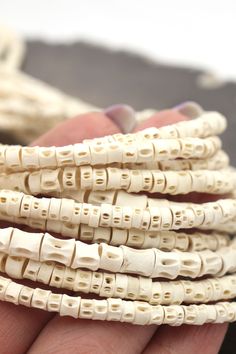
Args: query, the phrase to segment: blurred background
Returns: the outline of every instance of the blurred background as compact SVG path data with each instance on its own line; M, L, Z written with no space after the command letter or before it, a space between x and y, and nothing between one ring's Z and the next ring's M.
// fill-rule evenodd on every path
M0 24L6 25L26 40L26 50L19 70L59 89L76 100L81 99L94 106L103 108L118 103L126 103L131 105L137 110L152 108L157 110L172 107L184 101L196 101L207 110L217 110L226 115L229 121L229 128L223 138L225 148L232 158L232 163L236 164L235 144L236 80L236 54L235 45L236 23L236 0L200 0L196 1L180 0L176 1L164 0L98 0L60 0L21 1L9 0L1 1ZM24 82L24 89L28 87L28 103L19 99L19 92L15 94L14 107L18 109L18 115L28 115L31 119L33 114L25 110L32 102L32 91L28 78L22 77L16 82L14 77L12 88ZM26 125L21 126L17 115L0 140L9 141L9 133L17 132L12 140L23 140L27 137L19 135L19 128L25 133ZM236 326L231 326L220 353L235 353L236 340L234 333ZM5 130L6 120L1 124L1 110L5 108L4 119L9 116L13 120L12 107L0 100L0 128ZM36 104L31 107L35 115L33 119L39 119L38 113L42 107L43 97L37 98L42 92L36 90L34 100L40 107L38 112ZM54 110L53 101L58 108L58 102L66 101L65 97L52 95L50 115ZM70 100L68 115L76 112L77 106ZM27 131L28 140L36 134L31 126ZM3 78L9 79L5 72L0 72L0 92ZM4 33L0 31L0 43ZM53 124L58 121L54 116Z
M117 49L125 49L139 53L153 59L176 65L181 64L214 72L221 78L230 80L236 77L234 37L236 26L235 18L236 12L236 2L232 0L201 0L195 1L181 0L175 1L167 0L163 1L157 0L102 0L98 1L92 0L84 0L80 1L72 0L43 0L39 1L23 0L19 1L10 0L1 2L0 22L7 24L29 39L42 39L53 42L66 42L76 40L83 40Z

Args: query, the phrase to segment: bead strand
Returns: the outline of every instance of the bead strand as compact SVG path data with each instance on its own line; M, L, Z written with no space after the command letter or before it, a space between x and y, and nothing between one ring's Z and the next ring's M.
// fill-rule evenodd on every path
M182 324L201 325L205 323L216 323L231 322L235 320L236 316L236 303L220 302L213 305L205 305L207 304L183 306L185 305L171 305L167 306L157 305L151 305L145 302L133 301L128 301L110 298L104 300L82 299L80 296L74 297L63 294L57 294L50 291L37 288L34 289L17 283L1 276L0 279L0 299L15 304L19 304L48 311L58 312L62 316L70 316L76 318L126 322L140 325L161 324L168 324L173 326L177 326Z
M22 257L10 256L4 253L0 253L0 271L5 273L9 276L18 279L28 279L34 281L43 283L54 287L67 289L75 292L94 293L103 297L113 297L125 299L146 301L153 305L165 304L166 305L186 303L204 303L221 300L232 299L236 296L236 274L224 276L221 278L210 278L192 281L188 280L166 281L154 281L149 278L145 278L141 276L136 277L129 275L116 273L116 274L77 269L77 270L62 265L55 262L41 262Z
M54 169L44 169L32 172L23 172L8 174L0 174L0 185L8 189L21 191L33 195L57 192L85 190L94 191L119 190L125 190L131 193L135 193L143 191L151 193L172 194L172 195L181 194L187 194L191 192L195 192L213 194L225 194L234 191L236 186L236 173L234 169L229 170L213 171L204 170L196 171L171 171L145 170L137 170L121 169L112 167L96 168L89 166L84 166L80 167L69 167Z

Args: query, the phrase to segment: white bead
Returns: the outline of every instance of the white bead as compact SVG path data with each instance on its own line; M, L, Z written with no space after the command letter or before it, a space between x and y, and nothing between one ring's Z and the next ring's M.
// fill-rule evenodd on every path
M73 165L74 163L74 150L73 145L66 145L68 146L58 147L56 149L56 156L57 166Z
M12 237L11 240L9 248L9 255L13 256L30 258L36 261L40 259L40 250L41 244L44 234L40 233L30 233L17 229L13 229Z
M70 266L71 264L75 248L75 240L73 239L66 240L58 239L53 237L47 233L45 233L41 246L40 259L41 262L46 261L56 261L65 265Z
M109 246L103 243L102 242L99 246L100 262L100 268L106 270L113 272L119 272L121 268L121 266L123 262L123 252L121 248L117 247Z
M19 296L21 291L23 287L23 285L15 283L16 282L10 282L6 289L5 293L5 297L4 295L6 301L16 304L19 304Z
M45 284L49 284L55 264L54 262L42 262L41 265L37 275L37 281Z
M27 259L22 257L14 257L8 256L6 260L5 267L5 271L8 276L18 279L22 279L23 275L23 272L27 263Z
M75 280L73 286L73 291L79 292L80 291L85 292L83 293L88 293L90 290L92 278L92 272L88 271L85 271L78 269L76 272Z
M76 318L78 318L79 311L80 305L80 297L74 297L63 294L61 301L60 307L60 311L59 312L61 316L70 316Z
M49 296L51 293L52 292L48 290L44 290L42 289L36 288L33 293L32 299L31 303L32 307L38 308L40 309L47 310L47 305Z
M0 251L3 252L8 252L11 239L13 232L14 229L12 227L8 227L0 230Z
M87 145L79 143L80 144L75 144L73 147L74 153L74 157L75 165L77 166L86 165L91 163L91 156L89 148Z
M92 270L96 270L99 268L100 260L99 252L99 248L98 244L96 244L88 245L79 241L76 241L74 258L72 264L71 262L71 267L75 269L80 268L86 268Z
M56 148L54 147L40 147L39 149L38 147L38 152L39 164L41 168L52 167L56 166L57 165L56 156Z
M23 286L23 287L19 295L19 304L26 306L26 307L30 307L31 305L32 296L33 296L34 289L31 288L26 286Z
M61 288L64 277L65 271L65 266L58 264L57 263L53 269L53 270L49 285L54 287Z
M52 293L50 294L49 295L47 305L47 310L51 312L59 312L61 304L63 294L56 294Z
M157 249L153 249L153 251L155 255L154 260L155 258L155 261L153 269L151 276L153 278L158 277L162 277L170 279L174 279L175 278L179 275L180 269L180 259L177 253L176 254L167 252L164 252Z
M105 320L107 316L108 304L107 300L93 300L93 320Z

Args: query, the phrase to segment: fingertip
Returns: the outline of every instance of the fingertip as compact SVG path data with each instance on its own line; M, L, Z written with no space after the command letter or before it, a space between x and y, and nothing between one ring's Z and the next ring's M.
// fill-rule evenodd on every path
M156 113L147 120L139 124L135 129L135 131L137 131L145 129L151 127L157 127L157 128L179 122L179 121L188 120L188 117L179 112L175 110L170 109L168 110L164 110Z

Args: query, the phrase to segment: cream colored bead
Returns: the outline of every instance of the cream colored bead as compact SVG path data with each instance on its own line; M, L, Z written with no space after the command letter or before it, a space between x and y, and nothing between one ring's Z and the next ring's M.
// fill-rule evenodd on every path
M205 251L199 252L202 264L200 274L199 272L199 276L207 274L213 274L211 275L217 274L221 271L223 264L222 258L217 254L213 253L214 252L207 250L203 250Z
M28 186L30 190L30 194L35 195L39 194L40 193L42 188L41 183L41 178L42 172L40 171L36 171L29 173L28 178Z
M0 276L0 300L4 300L5 299L5 295L7 288L8 287L11 282L12 284L12 280L4 277Z
M105 144L98 144L95 142L91 141L86 143L89 147L91 158L91 164L93 165L106 164L107 162L108 155L107 152L107 145Z
M59 166L70 165L74 165L75 161L74 160L74 151L73 145L66 145L68 146L61 147L57 147L56 150L56 157L57 165Z
M107 300L108 307L106 320L111 321L120 321L121 319L122 314L123 310L123 303L121 299L117 299L109 298Z
M27 307L31 307L31 302L34 290L34 289L31 288L26 286L23 286L20 292L19 296L19 300L18 300L20 305L23 305Z
M41 266L41 262L33 260L30 259L27 264L25 269L23 275L24 278L29 279L33 281L36 281L37 279L37 275Z
M219 276L223 275L227 273L232 273L236 271L236 249L234 249L230 247L224 247L215 252L217 253L216 254L221 257L222 262L222 266L218 271L217 276Z
M117 168L111 167L109 167L106 169L107 173L107 188L108 190L115 189L115 190L119 188L121 185L121 170L120 170Z
M89 292L96 293L94 294L99 294L100 292L101 287L103 282L103 274L105 273L96 272L92 272L91 281Z
M139 292L138 299L144 301L149 301L152 295L152 280L150 278L140 277L139 278Z
M43 238L41 246L40 259L41 263L43 261L56 261L64 264L68 266L71 265L75 248L75 240L71 239L69 240L61 240L53 237L47 233L46 233Z
M184 318L185 316L183 307L176 305L172 305L164 307L164 315L163 324L168 324L174 326L178 326L184 323Z
M8 251L12 236L14 229L11 227L7 228L1 229L0 234L0 251L2 252L6 252Z
M45 192L56 191L60 192L62 191L62 187L60 183L62 171L59 169L55 169L57 170L42 170L41 172L40 179L41 179L40 183L41 189L39 192L41 191Z
M50 293L48 299L47 306L47 310L50 312L59 312L60 310L62 298L63 295L61 294Z
M93 320L105 320L107 316L108 302L105 300L93 300Z
M115 204L122 207L127 205L133 208L138 208L142 209L146 208L147 204L147 196L143 195L133 195L128 193L124 191L118 191L117 194L116 198L116 202Z
M153 249L155 256L155 261L153 271L151 274L151 278L162 277L172 279L176 278L178 276L181 269L180 266L180 258L178 254L179 253L173 253L163 252L159 250L155 249Z
M142 248L142 247L147 237L144 236L146 236L144 232L141 230L135 229L132 229L128 230L128 232L125 230L128 236L128 238L125 243L121 243L130 247L138 248ZM114 233L114 228L113 230L113 232L112 237ZM144 248L149 248L147 247L143 247ZM154 247L153 244L152 246ZM119 233L119 230L118 231ZM118 243L117 244L118 246Z
M152 309L148 303L135 301L134 304L135 310L135 314L133 322L132 322L133 324L144 325L148 324L150 322L151 314Z
M180 253L180 252L176 250L176 254L179 254L179 256L181 264L179 276L180 275L188 277L195 278L199 275L201 268L201 259L199 255L200 254L195 253L183 252Z
M99 246L100 262L100 268L106 270L113 272L119 272L123 263L123 252L121 248L117 247L109 246L103 243L102 242Z
M60 309L59 312L61 316L68 316L76 318L78 318L80 306L80 297L74 297L63 294L60 305Z
M140 289L140 285L139 278L136 277L128 276L127 293L126 298L129 299L134 300L138 298L139 293Z
M87 202L94 205L109 204L114 204L114 200L117 192L115 191L90 191L88 195L88 199Z
M21 154L22 148L19 146L8 146L5 151L5 160L6 168L9 169L19 169L21 166Z
M73 286L73 291L79 292L80 291L87 293L90 291L92 278L92 272L84 271L79 269L76 272L75 280Z
M164 311L164 307L159 305L155 305L151 307L153 308L152 309L150 319L148 324L152 324L159 325L163 324L164 317L165 315Z
M133 323L135 316L135 306L133 301L125 301L123 304L123 309L121 317L121 322L126 322Z
M93 228L89 226L81 224L80 226L79 235L80 235L79 237L81 241L90 243L91 242L93 241L94 237L94 233L96 229Z
M39 260L40 258L40 250L42 239L43 241L44 234L40 233L36 233L32 234L17 229L13 229L13 231L11 239L8 253L12 256L23 257L28 257L34 260Z
M26 258L20 257L14 257L11 256L7 257L5 265L5 270L4 270L9 276L17 279L21 279L23 277L23 273L28 261Z
M36 288L33 293L31 302L31 306L35 308L44 309L42 310L47 310L48 300L49 296L51 293L51 291L47 290L39 289L41 288Z
M107 188L107 173L105 168L103 168L98 169L93 169L93 178L92 189L94 190L98 190L105 191Z
M88 145L79 143L80 144L75 144L73 147L74 159L76 167L77 166L90 164L91 162L91 156L90 152L89 147Z
M41 265L37 274L37 281L45 284L49 284L55 264L54 262L42 262Z
M57 164L56 155L56 148L54 147L39 147L38 150L39 165L41 168L52 167L56 165ZM27 148L23 148L22 151L25 149L29 149ZM23 152L22 153L23 155Z
M163 193L165 186L166 181L164 173L159 171L153 171L152 175L153 179L153 183L152 187L150 191L152 193Z
M103 276L103 280L99 295L103 297L105 296L108 297L113 297L114 290L115 286L115 276L114 274L104 273Z
M95 227L95 228L99 226L99 224L101 213L101 209L97 206L92 206L90 209L90 215L88 223L91 227Z
M66 267L65 270L64 276L62 282L62 288L68 289L71 290L73 289L73 285L75 281L76 274L76 270L72 269L73 268Z
M115 278L115 286L113 296L116 297L122 298L126 298L128 292L129 276L122 274L116 273Z
M155 260L155 255L154 250L137 250L124 246L120 246L122 250L123 254L123 260L124 258L122 265L120 269L120 272L125 273L134 273L139 274L145 276L151 276L154 268Z
M126 244L127 243L128 231L129 230L124 230L116 228L113 228L112 230L111 239L106 242L108 240L105 240L105 244L106 243L110 244L114 246L118 246L122 244ZM104 234L104 231L101 232ZM110 233L109 234L110 236Z
M79 232L80 228L80 225L75 225L69 222L63 222L65 223L61 223L61 231L58 232L61 233L62 236L75 238L78 239Z
M52 201L48 198L40 198L42 199L37 198L33 198L30 207L30 217L36 219L45 219L45 221L48 217L48 213L50 206L50 201Z
M22 156L21 154L22 164L23 168L30 169L34 169L38 167L39 165L39 156L38 152L37 147L28 147L23 149L22 150Z
M4 299L9 302L14 303L16 305L20 304L19 303L19 296L21 291L23 287L23 285L15 283L16 282L10 282L7 287L5 292Z
M71 264L71 267L75 269L78 268L86 268L92 270L96 270L100 267L100 263L99 248L98 244L88 245L79 241L77 241L75 245L75 251L73 260ZM65 264L68 265L70 264ZM71 262L71 258L70 261Z
M80 183L81 189L85 189L87 190L92 189L93 181L93 171L91 166L82 166L80 169Z
M53 269L53 270L50 281L49 285L51 286L60 288L62 286L63 278L64 280L65 268L66 270L65 266L58 264L57 263Z
M94 232L92 242L97 243L108 243L109 245L111 238L111 234L112 230L109 228L104 228L98 227L94 229ZM122 229L121 231L123 231ZM114 230L113 231L114 233Z
M94 309L94 305L93 300L85 299L81 299L80 305L79 318L92 319L93 319ZM107 316L107 311L106 314Z

